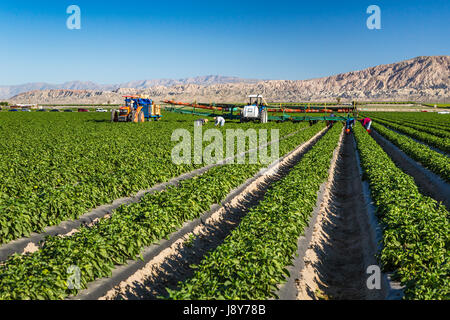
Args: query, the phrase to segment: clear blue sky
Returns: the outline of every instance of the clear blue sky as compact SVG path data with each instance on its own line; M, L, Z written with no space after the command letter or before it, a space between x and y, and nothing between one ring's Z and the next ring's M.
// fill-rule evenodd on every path
M91 81L110 84L136 80L160 78L178 78L213 74L266 79L306 79L330 75L403 60L421 55L450 55L450 0L342 1L290 1L286 0L266 1L229 0L215 1L186 0L108 1L63 0L55 1L1 0L0 5L0 38L2 45L0 52L1 85L41 82L59 83L72 80ZM367 6L375 4L381 8L382 30L370 30L366 28ZM66 29L67 7L76 3L81 9L81 30Z

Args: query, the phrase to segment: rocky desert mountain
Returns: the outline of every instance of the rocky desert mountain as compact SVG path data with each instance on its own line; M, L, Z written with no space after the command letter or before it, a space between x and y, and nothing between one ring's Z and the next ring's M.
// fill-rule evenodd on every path
M157 101L168 99L187 101L210 102L244 102L248 94L257 93L263 94L267 101L276 102L321 101L335 101L337 97L341 97L342 101L361 100L396 101L417 101L448 102L450 98L450 56L422 56L416 58L396 63L378 66L359 71L354 71L333 76L307 80L269 80L261 81L250 79L246 80L230 77L210 76L178 80L151 80L127 83L108 90L100 87L87 90L60 89L56 90L35 90L19 94L8 100L13 103L82 104L122 103L122 95L131 94L147 94Z
M178 79L159 79L135 81L112 85L106 85L98 84L88 81L84 82L80 81L72 81L61 84L51 84L39 82L20 85L6 86L0 86L0 99L8 99L14 96L31 91L56 90L80 90L103 91L112 91L121 88L127 88L144 89L156 86L163 86L168 87L178 85L194 84L203 85L209 85L223 83L255 83L262 80L254 79L246 79L235 77L230 77L215 75L210 75L206 76Z

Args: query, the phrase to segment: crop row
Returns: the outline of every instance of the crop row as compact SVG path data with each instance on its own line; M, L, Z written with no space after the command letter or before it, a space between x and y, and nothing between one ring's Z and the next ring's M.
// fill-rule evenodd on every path
M427 147L404 135L395 132L386 128L382 125L374 123L372 128L374 129L383 136L398 147L413 159L421 163L422 165L438 175L448 182L450 182L450 158Z
M432 113L402 112L364 112L370 117L380 117L386 120L398 120L406 122L410 122L416 124L428 126L434 128L441 130L450 131L450 115L441 115L436 113Z
M387 121L401 122L405 124L410 124L425 127L429 129L436 129L439 131L449 132L450 128L446 125L447 115L436 115L432 118L424 118L423 113L412 113L390 112L369 112L365 113L370 117L375 118L380 118Z
M432 121L434 122L424 122L420 121L406 120L405 123L409 124L418 125L428 128L429 130L431 129L435 129L439 131L439 133L444 134L450 132L450 127L446 125L442 124L441 124L438 122Z
M71 294L76 294L78 290L68 290L67 271L70 266L75 265L81 270L81 287L85 289L87 283L99 278L109 276L115 265L125 264L128 259L136 259L143 248L157 242L166 237L179 228L187 221L198 217L213 204L218 203L231 191L256 173L263 165L224 165L212 168L202 175L180 182L177 187L169 187L165 191L146 195L142 198L141 202L118 208L109 219L102 219L92 228L83 227L70 237L47 237L41 249L35 252L23 255L14 255L0 267L0 299L62 299ZM309 139L323 128L324 124L317 124L296 134L280 142L280 152L285 153Z
M251 209L238 226L224 241L219 247L208 255L199 265L195 266L196 272L192 278L180 284L179 290L168 290L172 299L268 299L276 296L277 285L283 283L289 274L286 267L291 264L296 251L298 238L302 235L316 204L317 194L321 184L327 179L332 155L337 145L342 126L335 125L302 159L283 179L272 185L259 205Z
M416 122L411 123L411 122L404 121L400 119L394 119L383 117L377 118L379 117L374 117L375 120L379 119L392 123L405 126L405 127L409 127L417 130L425 132L438 137L449 139L450 137L450 132L445 130L435 128L431 127L427 124L421 123L417 124Z
M382 247L380 255L380 262L385 272L394 272L394 279L399 280L405 287L405 299L450 299L450 293L450 233L449 212L434 200L421 194L411 177L400 170L383 150L367 133L359 124L355 129L355 134L365 179L369 180L372 197L377 207L377 216L383 228Z
M140 124L126 123L113 124L96 114L8 114L1 115L0 148L0 244L28 235L32 232L40 232L44 228L68 219L75 219L90 209L147 188L194 169L201 165L187 164L177 165L172 161L171 150L177 142L171 141L171 134L175 129L183 128L193 132L193 122L177 115L168 114L165 119L158 122ZM281 137L306 125L290 124L282 125L271 123L258 128L279 128ZM249 123L238 126L244 129L256 127ZM230 123L227 128L238 127Z
M399 132L403 133L424 143L445 152L450 153L450 139L444 139L440 137L437 137L427 133L408 127L383 120L377 118L375 121L395 130Z

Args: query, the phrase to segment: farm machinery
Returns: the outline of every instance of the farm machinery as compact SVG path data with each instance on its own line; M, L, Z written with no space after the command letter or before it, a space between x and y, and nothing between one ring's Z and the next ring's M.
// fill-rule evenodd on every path
M344 113L349 114L351 113L357 117L357 109L355 103L346 105L334 106L312 106L308 104L302 105L291 105L287 108L281 105L268 105L261 94L248 96L249 102L243 105L233 104L220 104L212 103L208 104L195 102L191 103L179 102L171 100L165 100L164 103L171 106L165 108L165 110L184 114L189 114L210 117L215 117L220 116L229 120L239 120L240 122L255 121L263 123L270 121L291 121L295 122L302 121L308 121L312 123L319 121L326 121L330 125L337 121L346 121L348 116L343 116L335 115L334 113L340 114ZM309 115L312 113L323 113L326 115Z
M240 122L244 122L249 121L258 120L262 123L267 123L268 121L267 102L266 104L262 95L249 95L249 105L244 106L240 113Z
M239 120L240 122L259 121L262 123L267 123L269 119L268 116L268 105L266 104L262 95L250 95L248 104L244 106L240 106L232 104L213 104L209 105L195 102L191 104L189 103L178 102L170 100L162 101L165 103L176 107L166 108L166 110L174 112L212 117L221 116L227 119ZM208 112L200 111L199 109L203 109L211 110ZM237 110L239 114L236 114Z
M116 110L113 109L111 113L111 122L142 122L155 120L156 121L162 119L161 110L160 106L154 104L152 99L145 95L139 95L135 96L123 96L125 99L125 105Z

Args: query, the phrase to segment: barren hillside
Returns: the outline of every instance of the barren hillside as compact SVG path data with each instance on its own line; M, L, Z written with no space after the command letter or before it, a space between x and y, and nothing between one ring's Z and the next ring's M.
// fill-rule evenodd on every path
M335 101L336 97L340 97L344 100L383 100L448 101L450 96L450 56L432 56L430 57L419 57L397 63L377 66L360 71L355 71L322 78L307 80L272 80L255 82L251 81L243 82L229 81L225 83L204 83L200 84L193 81L172 85L161 85L161 82L145 88L145 83L136 83L136 88L120 88L108 91L92 90L36 90L17 95L9 100L14 103L53 103L58 104L81 103L85 104L96 103L121 103L123 94L147 94L156 100L173 99L177 100L210 102L210 101L233 102L240 102L246 100L246 96L251 93L260 93L264 95L267 101L282 102L318 100L325 101Z

